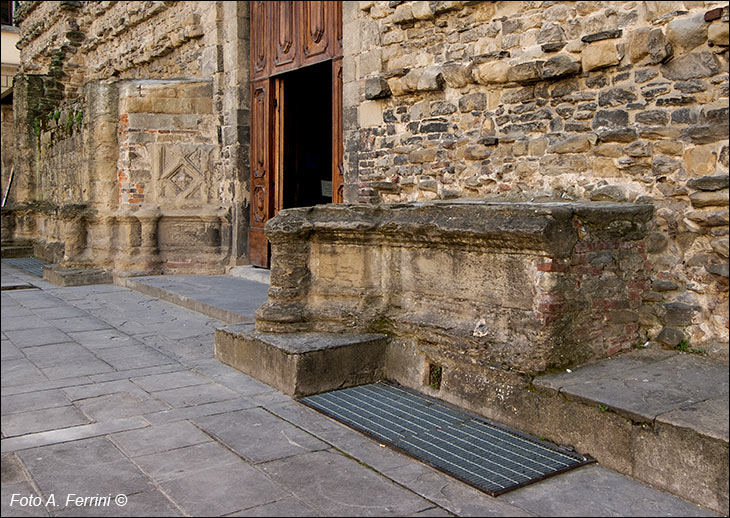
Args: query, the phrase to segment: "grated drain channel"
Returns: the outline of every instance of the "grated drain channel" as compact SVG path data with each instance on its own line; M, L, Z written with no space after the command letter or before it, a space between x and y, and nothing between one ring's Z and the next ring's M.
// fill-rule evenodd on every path
M497 496L506 492L583 465L596 462L592 459L457 409L435 399L389 383L379 382L301 398L300 402L469 484L493 496Z
M33 257L26 257L22 258L8 258L2 259L2 262L24 271L29 274L42 278L43 276L43 266L50 263L47 261Z

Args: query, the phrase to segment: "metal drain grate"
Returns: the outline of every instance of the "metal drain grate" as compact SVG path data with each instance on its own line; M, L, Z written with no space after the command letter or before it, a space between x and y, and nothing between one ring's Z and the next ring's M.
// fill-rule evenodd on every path
M50 264L48 261L32 257L26 257L24 258L10 258L2 259L2 262L14 267L22 270L34 276L42 278L43 276L43 265Z
M302 398L301 402L376 439L412 456L493 496L497 496L511 490L595 461L590 458L464 412L432 398L395 385L380 382Z

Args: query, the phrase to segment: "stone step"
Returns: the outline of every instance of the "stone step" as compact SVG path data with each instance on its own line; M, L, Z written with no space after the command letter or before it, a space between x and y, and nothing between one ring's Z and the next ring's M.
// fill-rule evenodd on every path
M0 254L2 258L18 258L31 257L33 254L33 244L27 245L3 245L1 249Z
M601 361L572 370L535 378L533 386L540 396L540 409L531 419L538 424L526 425L549 440L570 445L582 453L592 455L603 465L724 515L728 515L728 365L699 356L668 351L655 351L647 353L634 354Z
M69 268L61 266L57 264L49 264L43 266L43 279L61 287L74 286L81 286L103 284L111 284L113 281L112 271L99 268Z
M215 358L289 395L298 397L377 381L382 377L387 337L379 334L313 333L264 333L256 331L253 324L239 323L217 329L215 333Z

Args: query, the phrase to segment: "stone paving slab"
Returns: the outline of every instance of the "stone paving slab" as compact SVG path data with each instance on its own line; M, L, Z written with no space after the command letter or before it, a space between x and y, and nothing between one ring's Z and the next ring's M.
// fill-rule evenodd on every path
M267 300L268 284L251 280L224 275L186 275L166 276L162 275L119 279L119 283L140 292L202 313L229 323L238 322L252 322L255 310Z
M106 438L96 437L69 443L59 444L36 448L18 453L18 456L41 491L45 495L55 494L57 499L54 511L67 507L67 495L73 494L81 496L108 495L124 494L128 495L156 489L150 480Z
M559 388L560 392L589 401L601 403L614 410L625 412L634 419L652 421L660 415L712 398L727 395L729 390L728 365L694 355L684 354L672 354L656 361L643 362L628 358L608 360L576 369L572 372L536 378L534 384L540 387Z
M318 451L261 464L262 469L276 482L285 488L320 514L331 516L403 516L433 507L432 503L387 479L380 477L373 471L351 459L330 451Z
M13 438L3 439L0 448L2 452L8 452L17 451L56 444L77 441L88 438L102 436L121 431L143 428L149 426L149 422L138 416L134 417L86 425L31 434Z
M126 454L131 458L152 454L204 443L211 442L212 438L194 425L187 421L179 421L173 423L117 433L109 436L113 442Z
M313 436L260 408L253 408L216 416L208 416L195 419L195 424L250 462L256 464L313 451L328 449L328 445Z
M12 437L66 428L81 425L89 424L89 419L78 410L70 405L64 407L48 408L1 416L2 432L5 437Z
M505 501L521 508L528 508L541 516L647 516L651 517L665 514L669 509L673 516L711 516L715 515L695 505L672 497L667 494L596 465L582 467L557 477L553 477L538 484L534 484L503 495ZM599 493L594 490L601 487Z

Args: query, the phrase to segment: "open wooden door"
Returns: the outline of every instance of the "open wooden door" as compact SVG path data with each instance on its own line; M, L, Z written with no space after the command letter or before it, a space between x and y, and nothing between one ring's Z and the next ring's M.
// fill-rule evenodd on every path
M251 173L250 183L251 211L249 235L249 260L254 266L269 267L269 244L264 234L264 224L280 210L291 205L287 189L286 158L287 134L285 110L287 85L296 86L296 77L292 72L314 65L321 67L325 61L331 63L331 108L326 110L331 118L331 158L327 161L331 174L331 201L337 203L343 202L342 95L342 2L310 1L299 2L287 1L262 2L251 2L250 17L251 79L251 149L250 153ZM318 176L317 183L323 180Z

